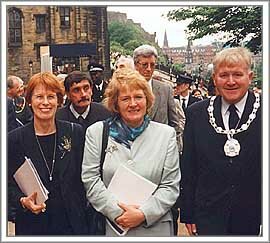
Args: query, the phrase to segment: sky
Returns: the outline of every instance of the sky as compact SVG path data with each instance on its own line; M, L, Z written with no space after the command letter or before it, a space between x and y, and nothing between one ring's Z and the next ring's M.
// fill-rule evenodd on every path
M125 13L127 14L127 18L132 19L136 23L140 23L143 29L152 35L155 31L160 48L163 46L164 36L165 30L166 30L168 42L169 47L173 47L186 46L188 42L186 37L185 30L189 22L190 21L183 21L179 22L173 21L168 21L166 17L162 17L162 14L166 15L170 10L178 9L181 6L122 6L113 7L108 6L107 11L111 11ZM210 44L213 40L214 42L214 37L206 37L200 40L196 40L192 43L195 45L203 44L202 45Z

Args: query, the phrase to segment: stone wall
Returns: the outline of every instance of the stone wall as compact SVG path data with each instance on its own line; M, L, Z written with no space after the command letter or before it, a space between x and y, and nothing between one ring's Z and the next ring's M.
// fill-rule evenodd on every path
M66 28L60 27L60 19L59 6L15 6L17 10L21 11L22 15L22 45L16 47L8 46L7 74L20 76L26 83L29 79L31 74L40 72L40 46L44 46L52 44L63 44L86 43L96 43L97 47L97 55L91 58L105 66L105 73L109 73L109 43L107 29L107 11L106 7L71 6L70 17L70 28ZM45 14L46 18L46 30L42 33L36 33L36 14ZM83 71L87 71L87 66L89 63L89 58L81 57L80 60L80 69ZM29 65L30 59L33 63L32 71L31 72ZM14 7L8 7L9 10Z

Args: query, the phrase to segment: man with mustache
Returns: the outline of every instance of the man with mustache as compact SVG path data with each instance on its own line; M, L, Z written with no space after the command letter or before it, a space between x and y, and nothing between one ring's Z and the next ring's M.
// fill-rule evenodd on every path
M86 132L87 127L94 123L98 121L104 120L111 116L110 112L101 104L95 102L91 102L92 98L92 92L93 84L89 77L83 73L79 71L73 71L66 77L64 83L65 91L70 102L65 106L58 109L56 116L59 119L81 124Z

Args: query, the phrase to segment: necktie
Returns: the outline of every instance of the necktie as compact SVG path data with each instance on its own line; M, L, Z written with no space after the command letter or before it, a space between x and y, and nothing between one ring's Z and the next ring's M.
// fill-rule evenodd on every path
M83 127L84 123L84 118L81 116L79 116L78 119L78 123L82 125Z
M237 114L235 105L233 104L229 106L228 110L230 111L229 118L229 129L236 129L237 124L239 120L238 114Z
M183 98L182 99L182 106L183 112L186 108L185 101L187 99Z

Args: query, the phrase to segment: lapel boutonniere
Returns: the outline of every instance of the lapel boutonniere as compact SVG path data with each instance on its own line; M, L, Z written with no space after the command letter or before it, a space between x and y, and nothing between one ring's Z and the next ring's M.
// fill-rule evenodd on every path
M112 145L108 147L105 149L106 154L107 153L113 153L113 152L118 150L118 147L116 145Z
M71 137L68 137L65 136L61 137L60 141L60 145L58 145L59 149L61 153L61 159L63 159L63 157L64 157L66 153L71 151L72 144Z

